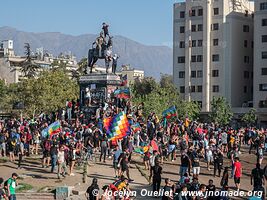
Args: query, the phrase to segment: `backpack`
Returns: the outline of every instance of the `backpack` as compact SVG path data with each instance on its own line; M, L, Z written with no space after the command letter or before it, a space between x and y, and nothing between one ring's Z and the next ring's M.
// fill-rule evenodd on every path
M72 102L70 100L67 105L69 107L67 108L72 108Z

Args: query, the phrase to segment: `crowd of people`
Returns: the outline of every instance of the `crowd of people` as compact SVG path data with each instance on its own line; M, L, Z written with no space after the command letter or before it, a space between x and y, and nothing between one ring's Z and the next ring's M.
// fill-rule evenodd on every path
M132 106L132 102L122 99L116 99L112 101L106 102L97 108L95 114L88 115L79 110L79 104L72 100L66 104L66 109L48 115L43 113L35 119L11 118L0 122L0 156L9 158L10 163L16 161L18 169L23 168L24 157L34 155L42 155L42 168L51 168L51 173L56 173L59 180L67 175L75 177L75 166L85 153L90 160L96 154L100 153L99 162L105 162L113 157L113 165L115 182L103 187L103 191L112 190L129 190L129 184L134 181L131 177L129 165L136 148L143 148L145 152L141 155L146 170L150 174L149 178L155 192L161 189L161 175L166 161L176 162L180 158L179 178L175 180L165 179L164 191L173 191L173 196L163 196L162 199L175 199L184 200L197 198L182 196L180 191L214 191L219 188L226 192L229 188L229 178L233 178L237 192L241 189L242 177L242 160L240 159L241 149L249 147L249 154L254 154L258 160L251 172L251 184L254 191L264 191L264 186L267 176L267 165L263 165L264 154L267 150L267 130L250 127L235 129L228 126L222 127L215 124L201 123L186 118L182 119L175 118L170 120L161 119L153 112L145 118L142 111L145 105ZM114 116L122 111L126 113L130 126L138 125L140 127L137 131L132 129L128 132L127 136L118 140L109 140L103 122L103 118ZM213 178L220 178L220 185L214 186L212 178L207 185L201 182L200 175L203 169L203 162L209 171L213 168ZM0 193L0 198L15 199L15 186L11 181L16 178L18 174L13 174L6 188L6 192L1 188ZM43 137L42 132L48 125L57 120L61 123L61 131L52 137ZM87 190L87 199L97 199L90 193L93 187L99 187L95 178L92 185ZM225 159L230 159L231 166L225 165ZM112 199L103 195L100 199ZM217 199L212 196L207 199ZM221 197L222 200L228 197Z

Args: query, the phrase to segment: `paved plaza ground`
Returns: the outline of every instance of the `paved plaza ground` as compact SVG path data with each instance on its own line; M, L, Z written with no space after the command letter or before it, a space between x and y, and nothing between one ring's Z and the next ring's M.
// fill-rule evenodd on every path
M50 173L50 168L41 168L41 156L29 157L24 160L22 169L17 169L17 165L8 161L0 163L0 177L6 179L10 177L13 172L18 173L22 178L18 183L27 183L34 187L28 192L44 192L50 189L52 189L58 186L74 186L73 190L80 191L81 195L69 199L85 199L84 194L83 194L91 182L94 177L98 178L100 189L103 185L110 184L115 180L112 165L112 160L108 159L106 163L102 163L98 162L88 167L88 176L86 184L82 183L82 169L77 169L75 175L76 176L68 176L61 180L57 180L57 174ZM142 158L138 154L133 156L133 162L130 170L131 178L135 180L135 181L129 185L132 190L137 191L138 195L136 199L149 199L151 198L139 196L142 189L152 189L148 183L147 178L144 174L148 175L148 171L145 171L142 162ZM242 153L240 156L241 162L243 166L243 176L241 179L241 189L245 191L249 191L253 188L250 184L250 176L251 170L255 167L256 157L254 154L248 154L248 147L242 147ZM176 182L179 178L180 159L179 156L175 162L166 161L163 166L162 185L164 184L164 178L170 178ZM213 169L209 172L206 167L206 163L201 163L202 168L201 169L200 182L206 184L207 184L209 179L213 179L216 186L219 186L220 181L220 177L213 177ZM234 190L234 183L233 179L229 179L229 186ZM224 158L224 166L230 166L229 159ZM263 162L263 167L266 163L266 158ZM43 198L37 198L40 200Z

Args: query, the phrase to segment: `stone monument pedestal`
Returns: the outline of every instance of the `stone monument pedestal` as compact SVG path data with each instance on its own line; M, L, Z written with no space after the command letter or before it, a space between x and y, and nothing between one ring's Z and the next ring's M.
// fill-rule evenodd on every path
M80 77L79 81L80 91L80 106L83 111L88 112L95 112L95 111L107 98L111 98L111 95L117 87L121 86L122 81L121 80L120 76L114 74L100 73L92 73L90 74L84 75Z

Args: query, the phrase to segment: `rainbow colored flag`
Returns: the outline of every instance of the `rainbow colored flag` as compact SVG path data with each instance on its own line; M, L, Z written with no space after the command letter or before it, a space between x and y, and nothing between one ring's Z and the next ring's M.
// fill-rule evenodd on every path
M109 140L113 140L120 139L126 136L130 131L130 127L126 114L124 112L120 112L120 113L113 117L112 122L110 126L108 133L107 131L107 135L109 139Z
M134 152L142 155L146 153L148 151L150 151L150 146L146 145L148 146L140 147L138 147L134 149Z
M45 138L49 136L49 138L51 138L55 135L59 133L61 130L60 122L58 121L55 122L49 125L46 129L42 130L42 137L46 137Z
M126 89L118 89L114 91L114 96L118 98L125 99L129 99L130 97L130 92L129 88L124 88Z
M177 111L175 107L176 106L173 106L164 111L163 111L162 115L164 115L162 116L168 119L173 118L171 117L177 116Z
M134 133L136 133L136 132L141 130L141 127L139 123L135 123L137 124L133 124L131 127Z
M112 117L107 117L103 119L103 125L107 132L111 129L110 128L112 121Z

